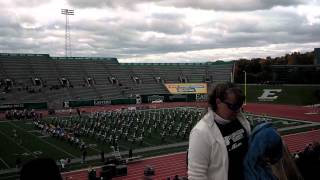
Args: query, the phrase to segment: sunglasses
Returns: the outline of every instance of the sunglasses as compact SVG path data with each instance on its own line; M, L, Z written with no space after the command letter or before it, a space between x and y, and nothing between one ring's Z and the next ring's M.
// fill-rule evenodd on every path
M238 103L233 104L228 102L223 101L223 103L227 105L227 106L230 110L235 112L239 110L241 107L243 103L244 102Z

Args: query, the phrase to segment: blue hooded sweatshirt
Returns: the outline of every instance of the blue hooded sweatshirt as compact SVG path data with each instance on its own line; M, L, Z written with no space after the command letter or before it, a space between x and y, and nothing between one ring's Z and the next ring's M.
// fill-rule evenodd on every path
M277 179L272 173L271 167L267 163L275 163L281 159L282 155L283 145L281 137L277 131L271 126L271 123L263 123L258 125L253 129L252 133L249 138L249 146L248 151L244 160L244 174L246 180L275 180ZM264 158L269 158L269 162L265 162Z

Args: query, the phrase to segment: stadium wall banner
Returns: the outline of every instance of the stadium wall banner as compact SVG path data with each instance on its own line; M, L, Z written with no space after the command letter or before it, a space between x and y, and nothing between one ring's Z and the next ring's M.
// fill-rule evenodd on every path
M277 104L304 105L319 104L320 100L315 93L320 89L320 85L288 85L284 84L278 85L271 85L251 84L247 84L247 103L268 103ZM241 87L244 93L245 86L241 85Z
M69 101L68 105L70 106L68 107L74 107L89 106L94 106L94 100L83 100L81 101ZM66 102L65 104L67 104Z
M0 106L0 110L4 110L17 109L23 109L24 108L24 104L1 104Z
M154 101L160 100L164 101L165 97L162 95L149 95L151 96L146 96L147 100L147 101L144 102L146 103L150 103Z
M24 103L24 108L29 109L48 109L48 107L47 102L42 102L40 103Z
M111 100L94 100L93 106L94 104L94 106L105 105L110 105L111 104Z
M193 102L197 99L196 98L195 94L161 94L150 94L148 95L141 95L142 104L143 103L151 103L151 102L160 100L164 102Z
M46 102L42 102L40 103L27 103L11 104L1 104L0 107L0 111L2 111L14 109L47 109L48 107Z
M277 94L282 92L282 89L263 89L263 94L259 97L258 98L259 101L273 101L278 99L278 98Z
M134 98L130 99L115 99L111 100L111 104L113 105L124 104L136 104L136 99Z
M72 101L67 101L63 103L63 105L65 108L72 107L91 106L111 105L124 104L136 104L136 99L113 99L111 100L90 100Z
M172 102L187 102L187 98L188 99L186 95L178 94L174 94L176 95L170 95L169 97L169 101Z
M207 94L207 84L205 83L169 83L165 84L165 86L170 93L173 94Z
M196 101L199 102L206 102L208 99L208 94L196 94Z

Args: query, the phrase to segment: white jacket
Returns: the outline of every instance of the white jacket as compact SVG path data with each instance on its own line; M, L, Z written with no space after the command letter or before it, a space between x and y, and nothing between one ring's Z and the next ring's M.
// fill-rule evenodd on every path
M189 142L188 159L188 180L228 180L228 169L229 165L228 152L225 143L224 139L219 129L214 120L217 115L210 108L207 114L200 120L192 130L190 134ZM239 121L246 130L247 134L250 135L250 124L244 117L240 112L237 117Z

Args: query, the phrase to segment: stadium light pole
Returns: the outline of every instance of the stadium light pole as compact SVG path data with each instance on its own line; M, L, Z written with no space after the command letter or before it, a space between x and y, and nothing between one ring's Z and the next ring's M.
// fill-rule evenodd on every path
M65 56L67 57L69 56L67 55L72 56L71 51L71 38L69 22L69 17L70 15L74 15L74 10L68 9L61 9L61 14L65 15L66 19L65 28Z
M243 70L245 77L244 82L245 88L244 86L245 90L245 98L244 105L246 105L247 97L247 75L246 71Z

